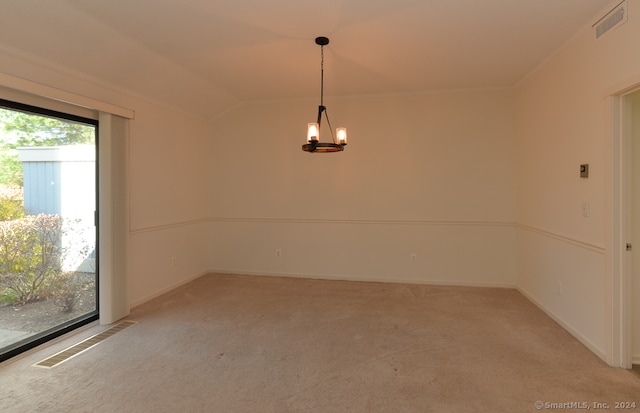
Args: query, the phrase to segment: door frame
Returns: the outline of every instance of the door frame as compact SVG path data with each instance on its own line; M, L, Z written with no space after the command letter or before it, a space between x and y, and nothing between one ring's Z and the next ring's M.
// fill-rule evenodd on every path
M607 123L610 139L610 180L609 202L608 202L610 221L607 230L607 261L610 279L608 293L610 314L609 315L611 336L608 361L611 366L628 369L632 368L632 338L633 334L632 313L632 256L627 249L627 243L631 243L632 193L631 181L632 171L632 159L631 146L632 142L629 98L631 94L640 91L640 75L612 89L605 98ZM640 240L636 241L635 249L640 249Z
M96 321L100 320L100 290L101 278L99 265L100 259L100 244L98 223L94 222L96 231L94 240L95 246L96 263L94 276L95 280L95 295L96 301L94 310L64 322L58 324L48 329L36 333L2 348L7 349L0 354L0 362L4 361L23 353ZM0 98L0 102L4 108L12 111L23 112L36 116L54 118L64 122L77 122L93 127L94 133L94 148L96 156L94 170L95 187L94 194L94 216L99 216L99 168L100 162L98 158L99 152L99 120L94 118L82 116L69 111L51 109L43 105L34 105L23 103L18 99L12 100Z

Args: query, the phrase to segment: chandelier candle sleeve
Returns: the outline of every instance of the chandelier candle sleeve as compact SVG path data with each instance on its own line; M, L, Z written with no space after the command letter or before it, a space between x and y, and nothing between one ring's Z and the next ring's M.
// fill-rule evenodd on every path
M340 127L336 129L337 143L341 145L346 145L347 143L347 129L343 127Z
M317 123L309 123L308 126L307 142L316 142L318 141L319 133L319 124Z

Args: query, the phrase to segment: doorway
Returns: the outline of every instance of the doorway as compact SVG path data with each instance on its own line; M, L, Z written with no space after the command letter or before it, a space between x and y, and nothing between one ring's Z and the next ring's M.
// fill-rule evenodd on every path
M98 319L97 168L97 120L0 99L0 362L81 326Z
M629 307L631 311L630 319L631 329L631 360L634 370L640 370L640 90L623 97L627 120L622 126L627 130L626 134L631 142L631 169L631 176L630 183L631 193L629 197L631 204L630 220L631 240L635 244L632 253L630 267L628 271L630 282Z

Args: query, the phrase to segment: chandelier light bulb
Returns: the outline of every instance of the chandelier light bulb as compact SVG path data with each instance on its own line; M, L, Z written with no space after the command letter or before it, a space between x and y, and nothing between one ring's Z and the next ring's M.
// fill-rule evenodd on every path
M307 142L316 142L318 141L319 133L319 124L317 123L309 123L308 125Z
M347 129L343 127L340 127L336 129L337 144L342 145L346 145L347 143Z

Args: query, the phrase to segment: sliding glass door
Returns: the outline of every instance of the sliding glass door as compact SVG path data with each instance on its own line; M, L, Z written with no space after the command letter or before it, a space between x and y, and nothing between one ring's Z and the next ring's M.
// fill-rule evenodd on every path
M8 358L98 318L97 225L97 120L90 119L16 103L0 100L0 361Z

